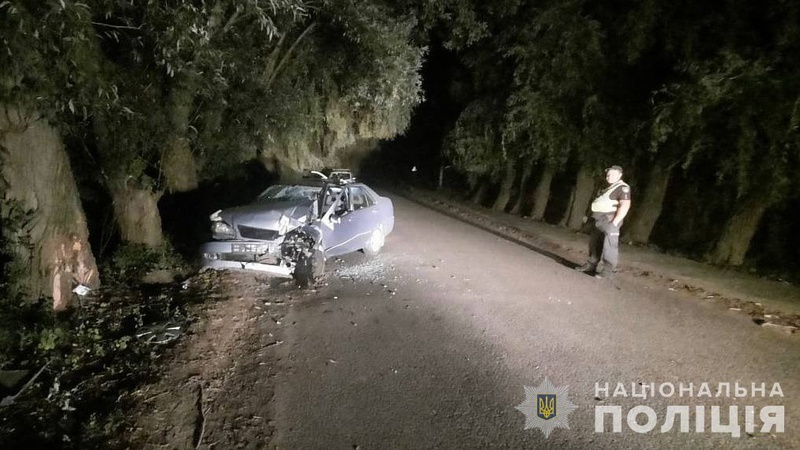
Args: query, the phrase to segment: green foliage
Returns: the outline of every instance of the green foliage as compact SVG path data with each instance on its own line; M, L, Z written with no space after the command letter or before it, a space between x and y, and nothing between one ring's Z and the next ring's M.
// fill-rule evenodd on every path
M525 4L505 3L493 19L497 21L491 28L497 28L497 32L464 54L463 58L473 75L474 91L505 101L505 105L467 107L447 141L447 150L453 157L456 165L467 172L479 174L499 169L507 158L546 158L557 165L564 165L571 153L598 143L586 136L596 137L605 131L599 114L604 108L597 92L606 63L603 46L604 34L599 23L583 12L583 1L554 2L535 8ZM484 113L484 121L476 120ZM493 145L486 140L495 140ZM487 127L493 127L490 134Z
M800 96L796 75L781 72L763 60L748 60L732 51L723 51L717 58L699 63L689 64L685 70L686 80L663 89L657 95L652 130L651 150L659 151L665 148L684 161L684 167L688 166L699 151L716 151L721 157L717 170L719 183L729 180L740 196L757 187L766 202L779 201L790 193L790 187L798 173L789 162L798 160L798 129L793 123L797 100Z
M15 0L0 2L0 67L4 68L0 75L0 96L4 103L43 113L50 116L60 113L89 115L87 106L97 91L98 60L93 52L95 37L89 21L91 12L86 4L71 1L43 2L32 0Z
M28 233L25 232L25 226L31 222L32 212L24 210L18 201L2 197L0 201L0 270L0 297L5 298L11 298L15 299L23 297L28 268L25 261L20 260L21 249L28 249L33 246ZM0 176L0 193L5 191L5 180ZM0 173L2 173L2 159L0 159Z
M20 245L21 228L27 219L27 214L5 201L1 220L0 251L1 278L0 283L0 370L28 369L30 377L41 368L47 366L35 383L16 399L14 404L0 409L0 441L7 448L25 445L39 447L80 448L80 420L75 420L91 410L102 411L95 401L112 393L101 382L108 380L109 373L129 375L121 369L134 363L123 351L131 340L130 335L120 335L121 318L142 308L135 304L111 309L89 307L73 317L54 316L51 302L43 298L33 302L29 300L18 277L25 276L24 268L16 258L15 247ZM1 398L16 394L19 386L14 390L0 390ZM103 364L96 358L104 358Z
M132 419L123 412L132 406L131 390L154 373L160 350L135 339L135 329L156 320L170 319L184 320L183 303L187 297L181 298L173 289L144 298L131 291L144 271L181 266L180 258L171 249L149 250L140 246L127 245L118 252L107 272L107 288L96 292L76 309L60 315L54 315L51 300L43 298L32 302L14 282L16 277L24 274L14 257L15 239L27 217L25 213L8 205L6 200L0 231L0 265L0 370L27 369L30 377L44 366L41 376L10 405L0 408L0 440L5 448L19 448L24 445L42 448L125 448L124 435ZM0 397L17 394L18 386L12 391L0 391ZM110 268L119 272L115 277Z
M358 147L361 141L390 138L404 131L408 125L413 107L422 100L420 71L424 48L411 41L416 21L413 17L395 14L389 5L378 2L358 2L327 1L311 13L311 25L304 24L292 30L274 48L275 58L287 61L267 84L261 83L258 88L269 101L265 102L258 98L244 98L246 91L236 95L230 120L236 118L239 129L250 126L249 139L239 144L250 155L263 148L263 155L273 158L292 169L299 170L327 165L335 165L340 151Z
M599 22L586 14L582 1L551 3L540 11L528 12L524 16L532 16L530 26L507 38L509 45L507 55L515 61L514 90L509 99L509 110L506 126L512 136L521 137L535 150L528 153L537 158L545 157L558 164L564 164L571 151L581 148L585 142L582 138L583 131L593 126L591 112L597 109L601 80L605 72L604 33Z
M459 117L453 130L446 138L444 146L445 153L454 163L459 168L469 173L480 175L493 174L502 169L502 165L505 158L510 157L502 152L502 139L499 126L499 121L502 116L498 117L496 111L502 107L490 99L484 98L473 102L466 107Z
M146 273L157 270L172 270L183 272L187 270L187 264L171 245L167 244L155 249L149 248L142 244L124 243L113 255L104 272L107 273L106 283L113 283L117 281L127 284L133 283L137 284Z
M0 441L10 448L24 444L52 448L124 448L124 430L131 425L130 418L121 413L134 405L129 393L140 383L153 375L161 349L142 343L135 338L135 328L159 319L184 319L184 314L171 295L160 295L146 299L130 297L130 293L122 291L106 291L67 315L55 316L46 303L14 305L4 304L0 316L4 332L0 337L0 367L7 369L29 369L32 374L46 366L38 378L12 405L0 409Z

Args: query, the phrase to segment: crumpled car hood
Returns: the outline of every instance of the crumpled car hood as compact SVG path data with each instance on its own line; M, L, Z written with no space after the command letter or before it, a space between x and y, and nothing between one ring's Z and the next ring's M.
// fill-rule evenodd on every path
M243 206L222 210L220 214L221 218L227 223L233 227L240 225L268 229L277 229L281 216L285 215L295 220L299 220L307 215L313 202L312 200L294 200L296 201L265 203L255 203Z

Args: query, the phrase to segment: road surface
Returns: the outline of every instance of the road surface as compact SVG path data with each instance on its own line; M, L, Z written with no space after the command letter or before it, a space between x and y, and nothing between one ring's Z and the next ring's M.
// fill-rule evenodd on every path
M284 343L277 350L271 414L274 430L269 447L334 449L445 448L800 448L800 340L756 325L746 317L683 294L624 278L613 283L581 274L550 258L401 198L394 198L397 224L382 253L372 260L359 253L329 263L327 280L314 291L293 300L282 325ZM560 409L548 424L552 431L547 439L539 428L525 429L526 415L515 407L528 401L523 387L538 388L546 378L556 387L569 387L557 400ZM785 432L761 432L760 409L769 406L785 407ZM657 413L651 432L633 432L627 412L639 404ZM611 415L605 415L604 433L594 431L597 407L620 406L622 432L612 432ZM689 432L680 432L681 413L670 431L663 432L668 407L691 406ZM668 394L670 385L676 390L672 397L634 398L632 390L652 385ZM733 437L731 431L719 432L730 421L729 406L737 406L740 437ZM696 431L695 406L705 411L704 432ZM754 431L747 433L745 409L754 406ZM734 397L736 383L747 387L748 397ZM639 431L648 429L648 415L638 414ZM556 418L568 420L569 428L551 426ZM721 418L711 418L712 406L721 406ZM752 382L767 389L752 396ZM621 382L627 396L613 395ZM578 408L565 415L568 401ZM783 398L771 390L779 382ZM711 398L700 391L707 382ZM595 389L609 385L608 395ZM275 295L291 295L288 287ZM728 382L731 388L729 397L724 390Z

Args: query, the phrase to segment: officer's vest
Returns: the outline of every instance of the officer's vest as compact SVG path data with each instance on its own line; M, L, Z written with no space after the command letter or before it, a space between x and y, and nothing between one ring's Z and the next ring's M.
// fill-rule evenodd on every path
M610 198L610 194L617 188L621 186L629 187L627 184L620 180L610 186L604 191L591 203L591 212L608 213L612 213L616 212L619 204L619 201Z

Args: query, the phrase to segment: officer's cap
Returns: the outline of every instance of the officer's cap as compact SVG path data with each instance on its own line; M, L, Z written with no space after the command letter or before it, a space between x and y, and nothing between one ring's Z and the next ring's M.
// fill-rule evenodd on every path
M617 165L613 165L604 170L607 172L611 170L615 170L621 172L619 173L623 173L623 170L621 166Z

